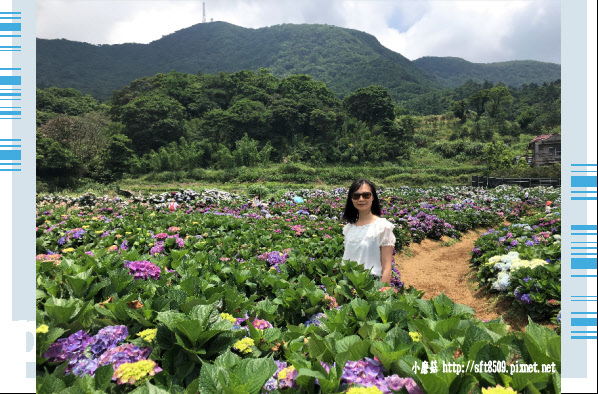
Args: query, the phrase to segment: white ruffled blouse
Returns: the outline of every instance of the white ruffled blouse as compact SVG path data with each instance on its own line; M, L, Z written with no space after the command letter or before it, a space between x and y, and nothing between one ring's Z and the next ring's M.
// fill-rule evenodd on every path
M367 269L371 269L371 274L381 277L381 259L380 248L384 246L395 246L396 239L393 233L394 224L383 218L378 218L373 222L365 225L359 226L352 224L347 224L343 229L345 250L344 251L343 260L356 261L361 264Z

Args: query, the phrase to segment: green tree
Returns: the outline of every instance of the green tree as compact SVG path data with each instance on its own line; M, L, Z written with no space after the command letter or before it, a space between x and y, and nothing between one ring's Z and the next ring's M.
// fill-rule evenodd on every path
M489 90L482 90L477 92L470 96L468 101L472 109L476 111L476 119L479 119L485 111L485 106L489 99Z
M394 120L394 105L391 97L387 90L380 86L371 86L364 88L359 88L343 100L343 104L350 115L361 121L365 122L369 125L372 126L385 120Z
M506 107L512 103L513 99L511 94L508 89L504 86L496 86L489 90L488 95L488 113L491 118L503 118L504 111Z
M461 100L459 101L454 103L452 107L451 106L451 110L455 116L459 119L460 119L461 123L464 123L466 119L467 109L468 105L466 100Z
M507 169L512 167L513 156L510 150L506 144L502 141L495 141L497 142L490 143L485 146L484 151L483 157L486 164L489 170Z
M152 93L138 97L121 108L120 120L125 126L126 135L132 140L133 146L138 153L144 153L152 149L156 149L172 141L178 141L185 133L185 119L186 115L184 107L177 101L165 94L152 92Z
M100 155L100 161L93 170L92 177L101 182L109 183L122 178L123 174L128 171L132 161L136 158L134 152L130 147L131 141L126 135L120 134L116 134L111 136L107 144L103 149Z
M36 136L36 175L43 177L47 176L68 177L72 177L81 175L83 171L83 165L76 155L71 151L66 146L51 138L47 138L38 132Z

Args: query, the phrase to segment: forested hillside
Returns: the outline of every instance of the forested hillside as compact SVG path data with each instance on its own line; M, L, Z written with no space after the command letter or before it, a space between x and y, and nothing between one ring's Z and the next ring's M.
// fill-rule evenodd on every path
M37 39L37 83L40 88L55 86L64 88L71 87L102 101L110 97L113 91L121 88L134 79L174 70L191 74L204 73L234 72L247 69L257 71L261 68L267 68L279 78L295 74L307 74L325 83L336 94L343 97L358 88L375 84L386 87L395 100L403 100L431 90L435 86L432 77L414 65L405 57L382 46L375 37L359 31L324 25L295 25L287 24L257 29L249 29L222 22L215 22L197 25L181 30L148 44L94 45L66 40L53 40Z
M413 60L414 64L423 70L437 77L441 84L449 88L456 88L469 80L480 82L488 81L496 83L501 82L509 86L519 87L533 83L540 84L560 79L561 75L561 66L558 64L527 60L528 61L513 61L490 63L473 63L457 57L433 57L429 56Z
M379 85L385 88L397 103L421 113L435 114L443 105L439 100L439 91L446 88L456 88L470 79L480 83L486 81L519 87L524 84L549 82L560 79L560 65L537 62L511 62L488 64L474 64L458 58L423 58L413 62L381 45L374 36L355 30L325 25L299 25L287 24L255 29L249 29L222 22L193 25L148 44L95 45L67 40L54 40L38 39L36 45L37 85L40 89L50 87L73 88L102 102L134 79L172 71L194 74L211 74L268 68L275 77L283 78L297 74L305 74L322 82L341 99L360 87Z
M105 104L74 89L47 88L37 90L37 173L41 179L86 178L108 183L124 176L139 176L169 171L196 178L204 177L207 170L226 171L242 168L262 168L246 176L254 180L267 174L265 168L283 164L291 174L318 174L312 167L338 166L342 167L361 166L388 167L380 173L397 182L399 174L392 167L412 168L414 175L428 169L435 173L456 175L490 169L510 168L514 154L524 154L528 142L534 135L560 131L560 81L542 85L526 85L520 89L470 81L454 90L446 91L439 97L446 106L434 116L422 116L397 104L386 89L376 85L357 89L341 99L322 82L303 74L278 78L264 68L256 72L248 70L226 73L197 75L174 72L138 79L116 92ZM224 178L236 178L238 174L227 173Z

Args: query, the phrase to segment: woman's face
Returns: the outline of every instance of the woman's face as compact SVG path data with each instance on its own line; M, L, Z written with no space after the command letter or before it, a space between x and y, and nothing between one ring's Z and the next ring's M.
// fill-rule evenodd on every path
M371 210L373 200L373 196L372 191L370 187L366 182L355 192L360 194L364 193L369 192L370 194L369 198L365 199L363 195L360 196L358 200L352 198L352 202L354 206L359 212L360 214L365 213L369 213Z

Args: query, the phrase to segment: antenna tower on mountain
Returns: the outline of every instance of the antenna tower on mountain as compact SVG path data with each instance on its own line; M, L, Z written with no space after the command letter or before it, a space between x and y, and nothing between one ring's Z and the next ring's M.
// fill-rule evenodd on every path
M206 23L207 22L206 13L205 6L205 2L203 2L203 14L202 23Z

